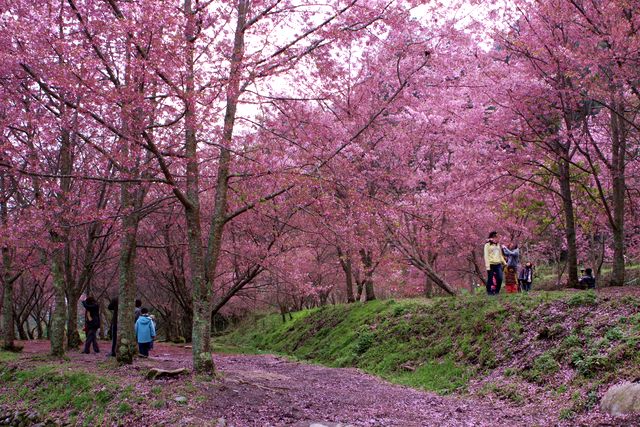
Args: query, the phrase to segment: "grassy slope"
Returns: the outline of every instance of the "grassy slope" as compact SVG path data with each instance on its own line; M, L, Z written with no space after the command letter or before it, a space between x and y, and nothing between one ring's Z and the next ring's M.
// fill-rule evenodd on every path
M640 299L633 297L612 298L584 292L547 292L491 298L479 296L425 300L381 301L332 306L295 313L294 320L283 324L279 316L269 315L243 324L217 341L224 346L237 346L248 351L269 351L337 367L357 367L392 381L442 393L465 392L482 395L489 394L519 404L532 399L555 399L562 403L561 418L570 418L593 407L608 385L620 379L634 379L640 376L640 354L637 350L640 339Z
M106 420L105 416L108 408L116 395L122 396L122 392L126 392L113 381L105 377L72 370L64 363L47 362L46 357L41 360L44 364L27 368L18 368L8 363L16 360L17 356L11 353L0 352L0 382L7 393L0 393L0 403L16 408L35 411L43 417L53 412L63 411L67 412L69 421L81 425L88 425L101 424ZM125 407L114 408L119 412L126 411ZM81 421L76 418L81 416Z

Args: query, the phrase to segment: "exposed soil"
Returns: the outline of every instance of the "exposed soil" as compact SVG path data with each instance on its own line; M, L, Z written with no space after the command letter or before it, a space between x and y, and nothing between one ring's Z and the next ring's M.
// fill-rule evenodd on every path
M618 426L640 425L640 417L612 418L595 410L566 422L558 422L559 407L550 400L532 398L520 405L490 397L444 396L391 384L355 369L339 369L295 362L272 355L215 355L218 376L212 380L192 375L152 381L143 378L150 367L168 369L191 368L191 350L183 346L157 343L150 359L136 359L133 365L120 367L108 362L104 353L87 355L74 351L68 352L68 369L83 370L116 379L122 386L133 385L137 399L126 400L134 411L117 419L119 425L216 426L333 426L550 426L555 425ZM50 351L48 341L19 342L24 348L19 360L11 363L25 368L52 361L43 357ZM600 296L615 298L627 295L640 296L640 287L599 289ZM108 351L111 343L99 342L103 351ZM63 421L66 414L52 414L55 419ZM186 397L186 404L175 401L178 396ZM0 394L9 391L0 384ZM520 390L525 397L528 391L524 387Z
M191 367L191 351L181 346L158 343L150 359L137 359L132 366L117 367L102 363L106 358L101 354L68 353L73 369L92 371L102 375L117 376L123 385L134 384L136 396L146 397L142 403L131 402L133 413L118 420L123 424L147 425L280 426L342 425L365 426L510 426L557 425L557 415L554 408L529 405L522 407L511 406L499 401L474 399L467 397L442 396L388 383L354 369L338 369L294 362L271 355L217 355L215 359L220 374L213 382L190 376L180 378L149 381L143 378L148 368L157 367L168 369ZM44 341L20 342L25 348L18 363L24 367L42 362L42 356L48 352L48 342ZM637 425L638 420L624 419L613 420L602 414L591 414L589 420L582 420L582 425ZM150 388L158 385L162 386L166 404L159 409L150 406L155 397ZM172 400L177 396L184 396L188 399L185 405Z

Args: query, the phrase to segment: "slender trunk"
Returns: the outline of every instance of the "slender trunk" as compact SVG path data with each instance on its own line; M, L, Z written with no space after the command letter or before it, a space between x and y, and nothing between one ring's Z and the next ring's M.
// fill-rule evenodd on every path
M2 321L3 327L3 343L2 347L7 350L11 350L15 348L15 332L13 312L13 284L16 279L11 277L12 262L10 250L7 245L3 245L1 250L2 260L3 305L2 303L3 313ZM4 173L0 177L0 220L3 226L6 226L8 222L8 213L6 183Z
M360 279L360 275L359 271L355 271L354 277L356 285L356 301L361 301L363 291L364 287L364 281Z
M189 253L189 261L193 293L193 314L192 337L193 365L196 372L212 373L215 369L212 358L210 342L210 293L205 275L205 259L202 246L202 235L199 193L199 176L197 150L196 124L195 79L194 71L196 30L196 18L191 6L191 0L184 0L184 12L187 18L187 25L185 31L185 61L187 69L185 80L185 101L186 105L185 120L185 154L187 159L186 172L187 197L190 205L185 206L185 212Z
M15 315L15 312L14 315L15 325L17 332L18 330L18 336L20 340L28 340L28 336L24 328L24 323L21 317Z
M373 266L372 261L371 254L368 250L360 249L361 260L363 265L364 271L364 281L365 301L370 301L376 299L374 291L373 272Z
M50 340L51 344L51 355L61 358L65 353L67 314L66 298L67 286L67 276L65 269L67 262L65 251L68 247L69 233L68 216L68 197L71 186L71 175L73 168L72 135L69 129L63 128L61 132L61 142L59 166L59 171L62 176L60 180L60 191L57 196L58 203L61 208L62 212L58 231L52 226L50 233L53 248L51 256L51 265L54 294L54 307L52 315Z
M351 258L349 254L343 254L340 247L338 247L337 250L341 266L345 275L346 294L348 303L352 303L355 302L355 299L353 291L353 274L352 267Z
M433 283L429 277L429 276L425 274L424 278L425 282L424 289L425 297L429 298L433 297L433 291L434 291L433 287Z
M81 292L77 292L76 289L70 290L67 293L68 305L67 312L67 345L69 349L77 348L80 346L81 342L80 336L78 330L78 301L79 301Z
M13 312L13 282L9 281L6 276L3 279L3 289L4 293L3 306L3 348L9 350L15 347L14 340L15 342L15 332Z
M234 44L230 67L229 82L227 88L226 99L227 103L223 127L223 132L217 171L217 181L213 214L210 226L207 247L207 251L204 261L204 282L198 300L194 291L194 314L193 345L194 369L198 372L214 372L214 367L211 351L211 324L210 317L212 293L226 220L228 180L231 162L231 148L237 105L240 93L241 66L244 54L244 32L249 4L248 0L239 0L237 8L238 15L234 38ZM190 68L188 72L190 77L186 83L193 85L193 55L194 49L192 39L193 23L188 28L187 36L188 46L187 60ZM194 19L189 0L184 4L189 7L188 11L190 18ZM193 86L187 92L192 93ZM195 145L195 130L193 136Z
M611 284L615 286L620 286L624 285L625 275L625 261L624 228L625 194L626 190L625 175L625 166L626 136L625 125L622 119L615 111L617 110L619 114L623 114L623 108L614 109L611 113L612 155L611 163L612 187L612 198L614 223L612 228L614 245L613 266ZM622 107L621 103L617 104Z
M63 271L63 248L55 248L51 256L52 267L51 265L54 294L54 304L51 322L50 345L51 343L51 355L58 357L64 356L66 342L65 337L66 316L65 277Z
M568 157L568 153L565 152L563 156L559 159L559 175L558 175L565 219L565 235L567 246L567 262L568 278L567 287L577 287L578 283L577 260L576 234L574 208L573 204L570 177L570 163Z
M136 202L137 196L131 187L132 183L123 183L121 189L121 202L124 211L134 211L125 215L123 219L123 235L121 239L121 244L119 264L118 326L116 359L119 363L130 364L137 353L135 333L134 329L135 315L136 280L135 267L137 240L137 233L139 221L139 216L134 210L139 207Z

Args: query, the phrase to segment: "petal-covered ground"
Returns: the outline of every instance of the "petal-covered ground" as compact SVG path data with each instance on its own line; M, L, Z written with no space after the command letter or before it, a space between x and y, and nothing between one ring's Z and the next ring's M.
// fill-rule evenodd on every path
M185 347L158 343L150 359L137 359L132 366L118 367L111 363L106 363L104 354L84 354L69 352L69 360L65 362L65 369L84 370L117 379L120 384L133 386L135 399L127 400L132 407L131 413L120 417L117 422L126 425L287 426L479 426L535 426L558 425L557 408L537 405L511 406L503 402L466 396L443 396L392 384L354 369L339 369L295 362L271 355L217 355L215 359L219 375L213 380L190 375L177 378L152 381L144 379L144 375L150 367L172 369L191 366L191 350ZM17 364L24 368L43 362L42 356L48 352L48 342L22 342L25 348ZM638 425L639 420L625 419L613 420L597 412L582 420L573 420L570 425ZM58 414L57 420L64 420L64 414ZM106 351L107 342L101 343Z

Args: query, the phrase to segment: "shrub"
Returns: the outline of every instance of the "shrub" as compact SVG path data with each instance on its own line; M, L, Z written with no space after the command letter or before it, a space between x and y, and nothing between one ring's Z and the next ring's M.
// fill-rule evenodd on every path
M368 326L359 331L355 344L355 348L354 350L357 355L361 355L367 351L373 344L375 339L375 335L372 331L368 330Z
M573 295L568 299L567 304L572 307L583 306L591 306L597 304L597 296L594 291L590 290L591 291L578 292Z
M556 373L560 367L559 363L555 361L550 353L544 353L535 359L531 368L523 372L523 377L527 380L541 384L545 378Z

